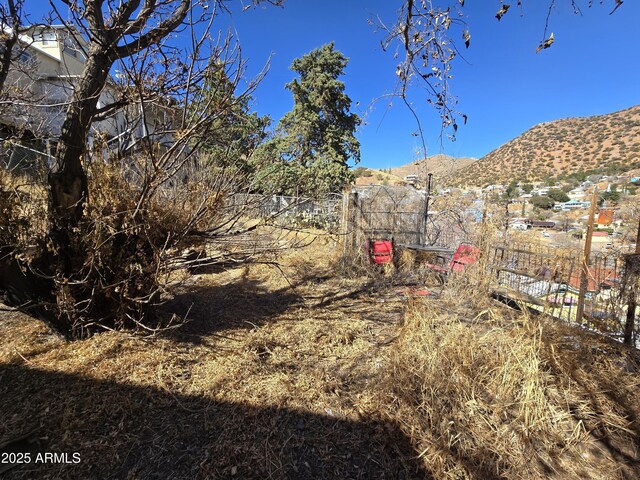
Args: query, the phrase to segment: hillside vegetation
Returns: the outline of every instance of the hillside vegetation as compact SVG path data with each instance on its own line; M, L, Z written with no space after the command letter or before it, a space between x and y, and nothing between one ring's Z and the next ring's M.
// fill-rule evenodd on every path
M469 158L465 157L457 158L441 154L437 154L402 166L390 169L392 173L402 178L408 175L418 175L423 177L426 172L431 173L437 178L439 178L451 175L460 170L475 164L478 160L474 158Z
M382 169L381 170L364 167L357 167L354 172L356 176L355 181L355 185L361 186L368 185L398 185L403 183L402 177L395 175L388 170Z
M404 177L411 175L418 175L422 180L426 173L432 173L436 181L443 178L447 178L459 170L468 167L479 160L465 157L457 158L441 154L437 154L398 167L387 169L372 169L365 167L359 167L355 169L356 176L355 185L373 185L377 184L390 185L399 185L404 183Z
M506 183L513 179L520 181L539 181L548 178L583 171L599 169L607 173L620 173L640 166L640 105L614 113L581 118L569 118L537 125L460 171L458 175L449 177L449 183L453 185L473 185L480 186L497 183Z

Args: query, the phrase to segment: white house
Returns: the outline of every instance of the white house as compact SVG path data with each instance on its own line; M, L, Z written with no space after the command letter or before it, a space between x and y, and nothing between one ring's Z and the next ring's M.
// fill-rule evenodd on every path
M567 191L567 195L570 199L575 200L580 200L586 197L586 191L582 188L578 188L571 189L568 193Z
M20 48L24 50L18 63L14 65L7 80L7 86L19 95L13 108L4 108L0 114L0 139L13 138L14 148L0 150L0 160L11 166L24 163L30 164L47 156L60 134L69 100L85 66L87 46L86 40L79 31L63 26L35 26L20 37ZM107 118L93 124L88 143L99 137L106 141L110 149L126 150L135 146L140 138L151 137L158 143L168 142L167 127L176 111L168 99L163 105L155 104L151 107L140 103L116 110ZM117 97L116 79L110 78L98 101L98 108L112 103Z

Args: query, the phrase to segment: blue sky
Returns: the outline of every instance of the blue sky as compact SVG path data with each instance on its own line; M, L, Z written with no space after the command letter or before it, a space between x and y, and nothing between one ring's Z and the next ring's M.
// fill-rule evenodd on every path
M429 155L443 153L458 156L481 157L538 123L569 117L608 113L640 104L640 58L637 33L640 26L640 2L628 0L610 17L613 0L587 8L585 0L582 15L574 15L569 0L557 0L558 5L551 13L549 30L555 33L555 43L551 48L536 54L535 49L543 35L547 10L541 0L527 0L521 16L515 4L499 23L494 16L500 5L498 1L467 2L464 11L472 35L471 46L463 52L466 61L459 60L454 67L452 89L459 101L458 109L469 116L468 124L460 127L456 142L440 141L440 120L420 97L420 91L415 89L413 100L424 127ZM331 0L286 0L284 8L265 7L234 14L231 20L252 70L257 70L272 53L270 72L256 93L255 109L262 114L268 114L276 121L293 106L291 95L283 86L295 75L288 69L293 59L330 41L350 59L343 81L352 100L360 105L353 109L368 122L358 132L362 152L360 164L375 168L386 168L408 163L418 158L420 143L412 134L417 129L410 112L396 100L389 110L386 100L373 101L392 91L395 85L395 59L379 47L383 38L366 21L378 13L385 21L392 22L401 1Z
M538 123L564 118L608 113L640 104L640 58L637 33L640 26L640 1L628 0L611 16L614 0L595 1L593 8L587 8L588 0L579 0L584 6L581 16L573 13L570 0L557 0L550 17L550 29L555 35L555 44L549 49L536 54L535 48L542 39L549 0L525 0L521 16L514 0L510 12L499 22L493 17L501 4L498 0L467 1L463 11L472 36L470 49L461 46L465 58L455 61L451 89L458 99L457 109L468 116L468 123L458 130L457 141L440 140L440 119L424 100L419 89L413 90L412 101L424 127L428 155L443 153L455 156L481 157ZM255 93L254 110L263 115L269 114L276 124L282 115L292 109L292 96L283 86L295 77L289 67L294 59L330 41L350 59L343 80L354 105L353 109L366 121L356 133L361 145L361 164L373 168L387 168L408 163L420 157L420 142L414 135L416 124L409 110L397 101L389 108L384 96L392 92L396 83L396 61L391 53L381 51L382 36L366 21L377 14L387 23L393 23L402 0L285 0L284 8L262 6L241 12L241 3L248 4L251 0L233 0L228 3L234 14L217 19L217 28L233 28L242 47L243 55L248 62L248 75L257 74L271 56L270 71ZM47 3L28 0L27 7L36 17L48 8Z

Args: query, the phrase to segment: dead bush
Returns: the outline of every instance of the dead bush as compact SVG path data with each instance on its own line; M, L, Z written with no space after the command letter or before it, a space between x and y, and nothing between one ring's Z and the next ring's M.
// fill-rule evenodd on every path
M639 426L631 412L637 411L637 381L618 364L630 361L637 370L637 363L604 341L561 326L542 323L499 307L460 309L460 300L441 298L445 305L419 301L410 306L400 335L389 357L389 367L382 381L379 407L386 417L399 423L410 438L425 468L436 478L617 478L636 474L617 459L636 458L635 444ZM604 455L600 451L605 443L619 454Z
M1 171L0 208L0 241L4 273L7 283L24 278L21 284L39 282L40 293L24 301L19 293L7 298L13 304L23 307L29 303L60 331L72 338L85 337L101 329L130 329L152 332L167 326L166 322L152 316L153 307L160 303L175 270L189 265L188 258L183 262L185 249L202 247L203 243L224 235L232 228L242 231L242 208L236 205L232 211L224 207L228 192L222 187L233 187L232 180L205 168L188 171L177 181L178 175L154 181L148 176L137 176L131 165L136 165L139 172L150 159L139 157L130 159L127 167L117 162L93 162L87 167L91 195L85 207L85 215L73 232L51 232L55 235L66 235L54 244L67 244L71 255L58 256L50 237L45 185L25 184L5 171ZM199 262L207 261L206 256L197 258Z
M40 188L34 180L0 167L0 245L15 248L21 247L22 250L29 245L33 246L34 240L45 232L47 227L46 200L46 194L44 189Z

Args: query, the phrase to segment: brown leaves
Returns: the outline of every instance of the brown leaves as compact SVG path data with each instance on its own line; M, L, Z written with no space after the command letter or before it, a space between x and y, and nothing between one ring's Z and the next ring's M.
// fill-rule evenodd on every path
M537 53L542 50L549 48L554 42L554 35L552 32L547 39L541 42L537 48L536 49L536 53Z
M495 18L499 21L508 11L510 7L510 4L502 4L501 8L500 8L496 14Z

